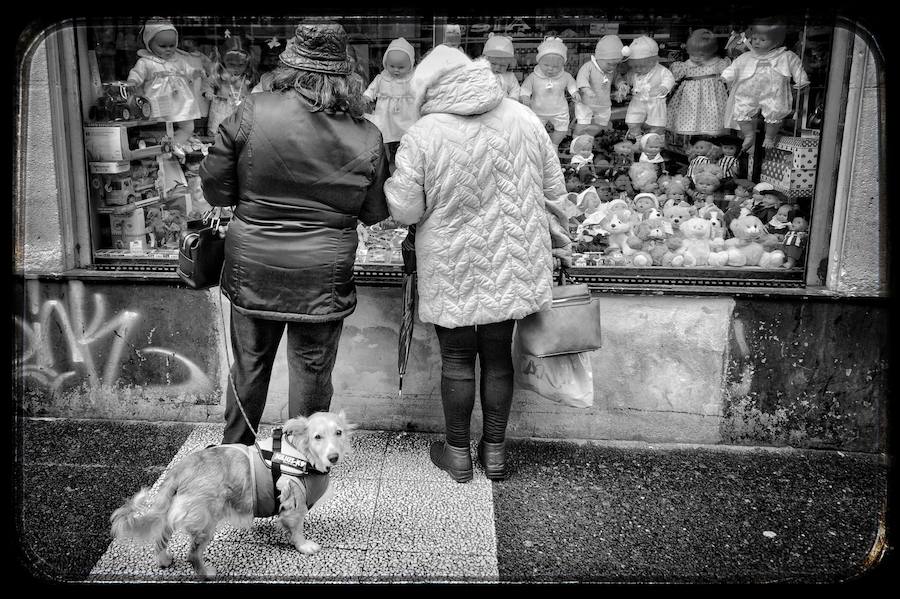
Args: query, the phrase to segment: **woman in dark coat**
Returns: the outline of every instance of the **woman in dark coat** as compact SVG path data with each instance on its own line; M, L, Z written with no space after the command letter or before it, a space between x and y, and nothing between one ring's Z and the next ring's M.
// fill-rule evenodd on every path
M373 224L389 216L382 187L389 174L379 129L363 118L362 83L347 58L347 35L339 24L300 23L261 93L250 95L219 128L215 143L199 168L204 194L211 205L235 207L226 237L225 261L220 290L231 301L231 340L234 357L226 399L224 442L252 444L265 405L274 357L286 326L290 417L329 409L333 390L331 378L344 318L356 309L356 295L353 271L357 242L356 223ZM250 422L249 428L235 399L235 390Z

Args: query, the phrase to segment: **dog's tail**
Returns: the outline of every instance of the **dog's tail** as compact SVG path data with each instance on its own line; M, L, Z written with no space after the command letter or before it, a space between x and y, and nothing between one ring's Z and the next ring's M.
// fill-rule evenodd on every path
M167 524L167 514L177 487L171 479L163 484L155 498L151 498L149 488L144 487L123 505L114 511L110 518L112 536L116 539L130 538L142 540L156 539L162 536Z

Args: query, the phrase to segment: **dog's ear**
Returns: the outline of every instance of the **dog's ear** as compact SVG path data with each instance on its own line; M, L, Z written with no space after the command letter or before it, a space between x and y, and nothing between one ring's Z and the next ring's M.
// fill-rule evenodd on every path
M283 427L283 434L287 436L292 436L296 435L297 438L305 438L308 427L308 419L304 417L300 416L288 420Z

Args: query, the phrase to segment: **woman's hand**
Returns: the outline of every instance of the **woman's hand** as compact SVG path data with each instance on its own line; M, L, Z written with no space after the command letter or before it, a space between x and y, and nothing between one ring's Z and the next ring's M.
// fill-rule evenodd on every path
M571 267L573 266L571 246L567 247L555 248L551 250L553 257L553 266L554 270L558 269L561 267Z

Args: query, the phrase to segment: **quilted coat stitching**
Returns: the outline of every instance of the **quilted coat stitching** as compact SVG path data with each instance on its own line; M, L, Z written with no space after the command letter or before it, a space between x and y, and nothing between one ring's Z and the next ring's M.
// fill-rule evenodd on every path
M397 156L397 169L385 188L392 213L400 222L419 223L416 239L419 271L419 319L448 327L487 323L521 317L550 306L552 265L548 217L543 205L544 197L555 198L566 193L559 163L546 132L525 107L495 94L485 77L494 78L489 69L477 63L449 73L427 92L421 111L424 116L406 133Z

